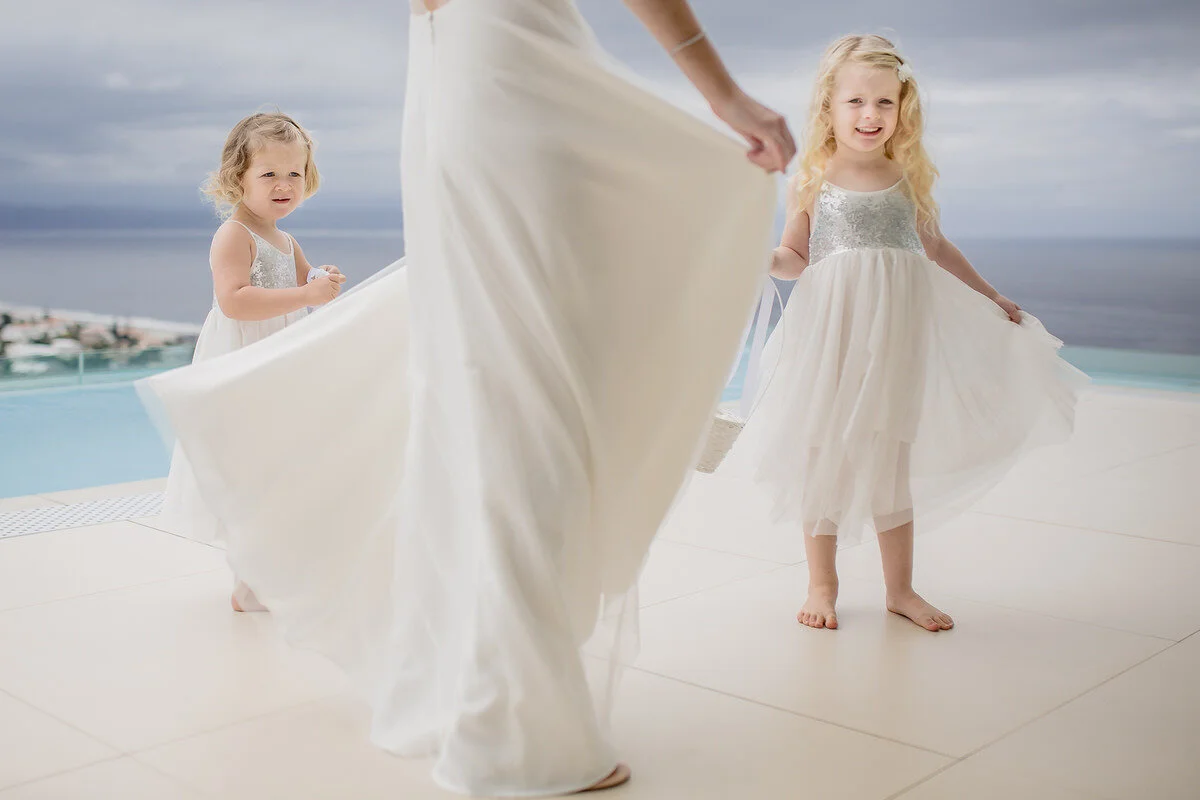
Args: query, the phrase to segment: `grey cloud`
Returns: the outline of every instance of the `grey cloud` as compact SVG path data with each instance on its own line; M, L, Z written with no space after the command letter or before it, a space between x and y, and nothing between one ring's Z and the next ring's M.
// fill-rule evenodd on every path
M941 192L948 220L976 233L1107 232L1118 222L1131 232L1189 234L1200 206L1177 176L1200 172L1200 61L1193 46L1200 29L1200 6L1192 2L1113 2L1109 0L1018 0L1002 3L875 0L834 4L792 0L695 0L696 10L747 89L786 112L797 128L817 56L828 40L845 32L890 29L914 64L930 103L930 138L944 175ZM312 128L320 141L319 164L328 181L313 205L385 204L394 215L408 14L405 0L267 2L114 0L101 7L73 0L50 0L27 7L0 31L0 204L195 205L197 184L214 164L225 133L237 118L266 104L277 104ZM703 105L619 0L578 0L606 47L657 83L676 101L702 112Z

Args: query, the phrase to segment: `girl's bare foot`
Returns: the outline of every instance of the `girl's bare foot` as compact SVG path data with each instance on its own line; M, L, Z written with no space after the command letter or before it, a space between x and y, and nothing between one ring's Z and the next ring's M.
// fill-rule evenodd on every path
M230 598L232 609L237 612L257 612L268 611L267 607L260 603L252 590L244 583L238 582Z
M900 595L887 597L886 604L889 611L908 618L919 626L931 631L949 630L955 625L951 617L930 604L914 592L910 591Z
M801 610L797 615L797 620L808 627L834 629L838 628L838 623L835 608L838 590L836 586L810 586L808 596Z
M587 788L580 790L575 793L582 793L606 790L622 785L630 780L631 776L631 770L625 763L619 763L607 777Z

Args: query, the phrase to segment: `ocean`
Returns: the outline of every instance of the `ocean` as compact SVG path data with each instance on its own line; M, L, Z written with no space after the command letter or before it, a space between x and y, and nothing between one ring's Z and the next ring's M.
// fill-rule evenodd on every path
M963 240L956 243L989 281L1044 322L1048 329L1071 346L1113 348L1151 352L1200 355L1200 240ZM212 289L206 256L212 231L90 231L0 231L0 303L110 314L119 317L140 317L199 324L212 304ZM295 231L311 263L335 263L350 277L350 286L403 255L402 235L397 231Z

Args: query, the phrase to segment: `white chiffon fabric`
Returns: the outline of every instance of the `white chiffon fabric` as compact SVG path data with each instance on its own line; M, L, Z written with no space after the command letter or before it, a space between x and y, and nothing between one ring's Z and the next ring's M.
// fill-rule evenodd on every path
M1089 379L1057 355L1062 343L1028 313L1015 325L1000 307L905 243L919 241L913 221L905 231L893 232L875 196L826 187L839 196L823 206L880 229L865 238L897 237L895 246L844 246L808 267L797 280L780 321L765 345L755 409L717 476L752 481L765 490L776 521L792 521L815 535L836 535L840 547L915 520L919 531L928 531L964 510L994 486L1026 451L1070 437L1078 395ZM846 238L864 238L847 219L829 220L831 212L818 210L816 224L834 225ZM888 191L906 219L915 220L915 211L897 186Z
M151 378L141 385L148 405L170 425L193 465L205 499L228 529L229 560L296 644L318 649L348 669L373 706L373 741L398 754L435 756L434 779L455 792L507 796L556 794L583 788L606 776L617 763L604 727L617 673L636 647L636 581L652 538L696 458L767 263L774 196L773 181L747 162L741 145L632 84L605 56L570 0L454 0L412 23L402 158L407 261L271 338L226 357Z
M192 469L181 446L174 449L158 523L174 533L199 541L222 544L225 540L224 527L203 499ZM215 300L203 324L194 349L192 363L201 363L241 349L298 322L309 313L304 309L263 320L237 320L226 316ZM251 270L252 284L264 288L287 288L296 286L296 269L293 250L285 253L247 229L254 241L256 269Z

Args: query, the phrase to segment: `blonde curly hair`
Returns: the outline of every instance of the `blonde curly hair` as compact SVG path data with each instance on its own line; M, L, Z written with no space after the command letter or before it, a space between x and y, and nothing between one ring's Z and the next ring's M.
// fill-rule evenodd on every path
M226 139L219 168L208 176L200 191L214 203L221 217L229 217L244 197L242 182L254 153L266 142L303 144L307 154L304 176L304 199L311 197L319 189L320 177L314 161L315 143L310 134L289 116L280 112L260 112L246 117L237 123Z
M833 42L823 54L814 85L804 143L804 150L798 171L790 182L790 199L801 209L808 208L823 186L829 161L837 149L831 114L832 97L839 69L848 64L859 64L897 71L907 63L890 40L878 35L847 35ZM917 80L910 75L901 82L897 128L885 146L885 156L900 165L905 181L905 190L916 207L918 225L930 231L937 230L939 211L931 191L939 173L923 145L924 117Z

